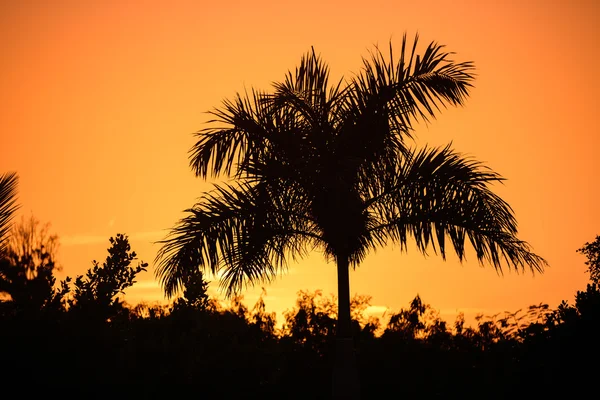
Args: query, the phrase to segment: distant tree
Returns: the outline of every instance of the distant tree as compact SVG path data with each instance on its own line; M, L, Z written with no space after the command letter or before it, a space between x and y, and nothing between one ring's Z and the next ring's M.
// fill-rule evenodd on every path
M22 266L25 271L26 278L34 278L38 273L38 271L46 265L52 264L52 269L60 270L54 262L59 245L58 235L49 233L50 227L49 222L43 225L33 215L28 218L22 217L20 223L14 226L8 241L7 257Z
M596 236L595 240L590 243L586 242L583 247L576 251L586 256L585 264L588 268L587 271L590 276L590 282L588 283L585 291L578 291L576 295L575 303L572 307L567 301L563 301L555 311L549 318L550 325L558 325L565 324L571 327L584 322L587 324L597 324L600 319L600 236Z
M409 309L402 309L398 312L392 314L389 320L384 334L391 335L389 334L400 335L405 340L413 340L422 335L422 334L426 327L422 317L425 313L427 309L427 305L422 302L421 298L418 295L411 301Z
M587 271L590 275L590 281L596 285L600 285L600 236L596 236L595 241L588 243L586 242L584 246L576 251L586 256L587 259L585 263L588 267L588 271Z
M108 250L109 255L101 266L95 259L93 263L93 267L87 271L86 275L76 276L72 297L69 301L70 311L85 319L90 319L104 322L123 313L125 308L122 299L118 296L135 283L135 279L137 274L147 269L148 264L141 262L136 267L130 266L136 258L136 253L132 251L127 235L117 234L115 238L109 238L111 246Z
M332 296L325 296L321 290L311 291L298 291L296 305L291 310L287 310L284 314L284 322L281 332L282 336L310 349L321 356L328 350L332 340L334 339L337 316L336 298ZM367 315L366 311L370 304L371 297L364 295L356 295L351 298L351 311L353 326L353 338L374 338L381 324L378 319Z
M590 276L590 283L588 283L585 291L578 291L575 300L575 307L580 317L583 331L594 332L594 336L600 333L600 236L596 236L595 240L590 243L586 243L578 252L586 256L586 261L585 263L588 267L588 272Z
M267 289L263 288L259 297L257 301L251 310L250 321L252 324L266 334L271 336L275 335L276 313L272 312L270 313L266 311L266 305L264 299L267 294L266 290Z
M205 311L211 307L212 305L207 292L209 283L204 279L202 271L195 269L197 270L190 270L184 279L183 288L183 296L175 300L173 307L174 312L184 309L191 309L199 311Z
M30 315L43 310L51 310L58 311L62 309L65 296L69 291L68 280L62 283L60 288L54 288L56 281L54 273L60 269L56 264L56 253L58 246L58 236L49 234L49 224L43 225L32 216L28 219L23 217L20 223L13 226L8 242L0 262L0 293L8 297L4 308L8 307L18 314L24 313Z
M168 305L161 304L158 302L152 304L147 302L140 302L131 308L130 312L130 316L134 319L143 320L145 319L150 320L158 320L165 317L169 314L169 309Z
M543 307L538 310L529 310L542 315L544 323L535 322L520 328L518 332L518 339L522 341L522 358L519 363L523 375L536 382L535 389L530 385L536 397L551 397L538 390L544 387L546 393L553 395L556 388L568 388L571 397L586 397L597 390L597 369L594 364L600 357L600 349L598 345L598 338L600 331L600 237L596 236L594 242L588 243L576 251L585 256L590 280L585 289L577 291L574 302L562 301L555 310L550 311Z
M332 339L335 331L337 312L335 304L335 298L323 296L322 291L318 290L314 292L304 291L299 291L295 307L291 310L286 311L284 314L285 322L283 326L282 334L290 338L295 342L306 346L316 353L322 356L327 347L328 340Z
M351 317L353 324L355 338L358 335L361 339L372 338L379 333L381 326L379 318L367 314L367 310L371 305L372 296L355 294L350 300Z

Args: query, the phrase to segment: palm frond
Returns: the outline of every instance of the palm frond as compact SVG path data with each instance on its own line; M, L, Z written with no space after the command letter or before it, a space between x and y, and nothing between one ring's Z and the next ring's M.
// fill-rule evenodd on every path
M377 215L382 224L376 228L374 234L381 237L390 238L404 248L410 236L415 239L418 249L425 253L430 245L445 258L446 254L446 238L450 239L451 244L460 260L464 260L466 238L471 243L480 262L488 261L501 272L503 262L518 271L528 267L541 272L547 264L544 259L532 253L530 246L517 238L517 223L511 208L505 201L491 191L490 184L504 180L500 176L478 162L468 159L453 151L448 147L440 149L423 149L406 158L400 170L386 175L379 182L379 190L373 189L373 196L369 204L370 209Z
M395 127L401 131L412 127L412 120L419 117L425 121L435 117L436 112L448 104L455 105L462 105L469 93L474 77L474 64L470 62L463 62L457 63L452 60L452 53L444 51L444 46L431 42L427 47L422 55L415 55L418 44L418 35L416 35L409 56L407 50L407 38L404 34L402 42L401 54L397 64L395 63L391 44L387 58L377 46L369 59L363 59L363 70L354 81L357 86L357 92L361 102L366 105L370 102L383 102L388 105Z
M417 54L418 34L414 40L412 46L408 46L406 35L403 35L400 57L396 63L390 42L388 57L377 46L369 58L363 58L363 70L351 80L343 117L344 128L349 134L345 135L345 143L361 142L365 140L372 142L372 146L367 146L363 154L369 154L391 135L396 136L396 142L389 142L398 146L398 153L405 151L404 140L412 137L413 122L419 119L428 120L435 117L440 108L449 105L462 105L472 86L474 66L472 62L454 62L451 58L452 53L443 51L444 47L434 42L429 44L422 56Z
M9 232L11 228L11 221L14 216L14 214L18 208L16 201L18 181L18 177L16 173L6 173L0 176L0 254L4 251L6 246Z
M315 53L313 47L312 52L302 57L299 67L296 69L294 74L290 71L287 75L285 81L281 83L276 82L273 84L275 91L273 97L276 107L280 109L286 106L290 106L313 124L320 120L323 115L327 118L327 113L323 113L323 109L327 101L327 95L329 71L328 66Z
M187 274L195 269L207 270L215 274L222 272L221 286L225 289L228 296L238 292L247 284L269 281L285 268L288 255L302 256L306 245L319 239L311 230L311 223L301 214L295 213L297 207L292 204L281 204L282 196L273 196L265 185L238 184L234 185L216 186L215 190L204 195L195 207L186 211L189 215L180 221L165 240L161 241L163 245L157 255L158 266L157 275L161 281L168 296L174 295L181 287Z
M231 175L237 165L247 160L260 156L265 148L273 128L272 114L270 110L270 104L266 95L254 90L249 94L237 94L234 100L225 100L221 108L209 112L214 117L207 122L210 126L197 132L198 141L190 151L190 165L196 175L206 179L210 175L217 177L222 174Z

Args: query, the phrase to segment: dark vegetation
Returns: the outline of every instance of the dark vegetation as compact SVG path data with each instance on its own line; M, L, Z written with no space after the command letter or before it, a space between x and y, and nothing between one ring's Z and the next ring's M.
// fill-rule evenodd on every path
M139 304L133 307L123 302L121 296L147 264L137 261L125 234L111 238L106 260L102 263L95 262L85 275L56 283L55 237L31 218L16 225L0 261L0 334L3 390L35 394L61 393L61 397L96 398L160 398L183 395L203 397L301 399L330 398L337 313L336 299L317 292L299 292L296 305L285 314L282 328L276 324L275 315L266 311L262 298L250 309L236 296L225 306L207 296L207 283L200 272L186 279L182 295L169 305ZM491 398L554 396L562 390L569 393L594 391L600 315L600 236L578 251L586 256L590 280L586 290L578 292L573 305L565 301L554 311L542 303L518 312L477 318L476 326L466 326L461 314L452 325L443 320L418 295L409 305L381 320L365 315L370 297L357 295L352 301L352 329L357 352L363 398L440 398L444 397Z

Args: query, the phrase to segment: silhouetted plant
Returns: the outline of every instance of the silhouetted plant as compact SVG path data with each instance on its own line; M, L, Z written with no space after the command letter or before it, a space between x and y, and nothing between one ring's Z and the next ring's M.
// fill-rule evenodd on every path
M336 315L335 298L323 296L322 291L318 290L314 292L304 291L299 291L297 295L296 306L291 310L285 311L284 316L285 320L282 331L283 335L288 337L296 343L306 347L319 356L323 356L325 351L329 349L329 342L334 336L334 331L336 324Z
M406 310L402 309L398 312L391 315L386 328L384 334L391 334L400 335L403 340L412 340L422 336L423 332L425 329L425 325L421 318L425 313L427 306L423 303L418 295L410 302L410 308Z
M576 251L586 256L585 265L589 266L587 271L590 275L590 283L588 283L585 291L578 291L575 298L575 302L574 306L570 306L568 302L563 300L556 310L547 316L547 322L549 326L567 325L572 327L582 322L581 320L600 321L600 236L596 236L595 241L590 243L586 242L584 246Z
M464 258L466 240L470 242L479 261L487 261L499 269L504 258L510 268L542 270L546 261L531 252L528 244L517 238L517 224L509 205L489 189L492 183L502 181L500 176L480 163L464 157L449 147L416 149L410 142L414 122L434 118L440 108L449 105L462 105L471 88L473 63L454 63L442 46L432 42L422 55L416 55L417 37L411 48L404 36L399 59L394 58L391 46L387 57L377 47L356 76L328 85L328 66L313 52L305 55L295 73L290 72L283 82L275 83L273 93L254 91L224 102L222 108L212 111L212 125L198 132L198 140L192 149L190 163L195 173L202 178L225 175L235 178L236 182L217 186L204 195L172 231L157 256L157 273L169 297L181 288L187 271L199 268L222 274L222 285L229 295L239 292L245 285L272 280L285 268L288 257L300 257L317 248L338 265L338 329L340 361L335 365L346 370L335 374L345 383L335 386L351 398L358 392L350 339L352 335L349 286L349 267L356 267L373 248L395 242L405 249L411 236L422 253L431 246L445 258L447 244L452 245L460 259Z
M148 264L143 262L134 267L130 265L136 258L136 253L132 251L127 235L118 234L115 238L109 238L111 246L108 250L109 254L102 266L94 259L92 268L88 270L85 276L81 275L76 277L72 297L69 301L70 311L79 314L83 318L105 321L120 314L124 311L123 302L118 296L135 283L135 278L138 273L146 270Z
M588 283L585 291L578 291L575 297L575 302L572 307L564 300L553 314L548 321L549 326L556 328L556 332L560 335L569 337L578 336L580 343L587 343L600 332L600 282L598 281L600 274L600 236L597 236L594 242L585 244L582 248L577 251L585 255L587 259L585 263L588 267L588 271L590 275L590 283Z
M366 314L367 310L371 305L372 296L366 295L356 295L351 298L350 304L351 314L354 330L354 338L359 337L360 341L372 338L379 334L381 329L381 324L379 318L372 316Z
M0 260L0 295L8 296L2 307L4 313L26 314L30 316L34 316L41 311L61 311L67 294L69 292L68 279L58 288L54 288L56 281L54 274L59 268L55 262L58 243L58 236L49 234L49 224L41 226L38 220L32 216L27 219L23 217L20 223L13 226L7 241L7 245Z
M191 309L200 311L204 311L214 306L211 302L207 293L209 282L205 281L201 270L190 270L183 283L183 296L175 300L173 307L174 311L185 309Z
M143 319L154 320L158 320L166 317L169 313L169 306L158 303L158 302L153 304L146 302L140 302L131 308L129 315L134 319L145 320Z
M299 292L297 305L286 314L295 321L285 323L303 325L303 334L292 338L290 330L282 330L279 337L272 334L274 315L267 313L262 295L254 306L246 306L238 296L226 304L205 310L188 307L186 312L169 313L167 306L141 304L135 307L117 324L89 324L81 313L55 324L18 320L4 321L0 333L0 351L9 370L1 376L11 381L28 372L33 364L47 371L36 378L36 386L48 391L65 375L77 382L79 395L104 397L117 392L131 397L162 398L167 395L183 396L191 390L201 390L204 395L222 395L225 387L230 396L272 399L328 398L332 360L328 348L333 347L335 326L323 329L324 322L335 324L335 298L316 292ZM584 368L588 358L595 356L595 333L584 320L589 314L586 307L565 306L575 314L558 324L541 326L549 310L543 303L521 311L481 317L475 327L465 326L464 318L458 317L452 333L437 312L418 297L406 309L391 314L400 316L393 326L415 333L411 340L390 331L379 337L366 334L368 296L356 296L351 300L361 377L363 398L411 397L442 398L459 394L463 398L503 399L514 395L551 397L554 392L566 388L573 394L579 386L589 390L594 368Z
M518 367L522 385L537 395L552 396L557 388L564 388L572 397L587 396L595 390L594 381L596 374L594 368L589 368L589 360L599 359L600 353L597 343L597 336L600 331L600 292L597 282L597 265L600 252L600 242L597 236L594 242L586 244L578 251L586 256L590 281L585 290L577 292L573 306L563 300L556 310L549 310L542 305L538 310L530 310L533 315L540 315L533 322L520 327L518 335L521 342L518 355L519 362ZM536 391L532 390L533 385L526 381L537 382ZM541 318L543 323L537 322Z
M600 285L600 236L596 236L595 240L590 243L586 242L584 246L576 251L586 256L587 259L585 263L588 267L587 271L590 275L590 281L596 285Z
M267 335L271 336L275 335L276 313L269 313L266 309L266 305L264 301L264 297L267 293L264 287L257 301L253 307L251 312L250 319L251 323Z

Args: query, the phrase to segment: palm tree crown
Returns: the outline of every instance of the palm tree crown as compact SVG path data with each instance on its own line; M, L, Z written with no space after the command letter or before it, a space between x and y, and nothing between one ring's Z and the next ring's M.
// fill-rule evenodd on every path
M422 252L431 247L445 257L449 242L461 260L465 257L465 243L470 241L480 262L488 262L499 270L504 265L519 270L526 268L541 271L546 261L533 253L527 243L517 238L517 224L510 206L490 190L490 184L503 179L479 162L464 157L449 147L416 149L411 141L414 122L433 118L440 109L449 105L462 105L472 85L474 65L470 62L455 63L441 45L431 42L422 55L416 55L417 37L409 47L404 36L399 58L395 58L390 44L389 55L376 48L356 76L330 84L328 67L313 50L303 57L298 68L273 86L273 92L252 91L225 101L220 109L213 110L209 126L197 133L198 140L191 151L190 162L195 174L203 178L225 176L232 179L205 193L165 240L157 256L157 273L168 296L177 292L190 272L198 268L221 274L221 283L228 295L240 291L245 285L270 280L285 268L288 258L298 258L317 248L344 269L359 264L371 249L391 243L405 247L411 237Z

